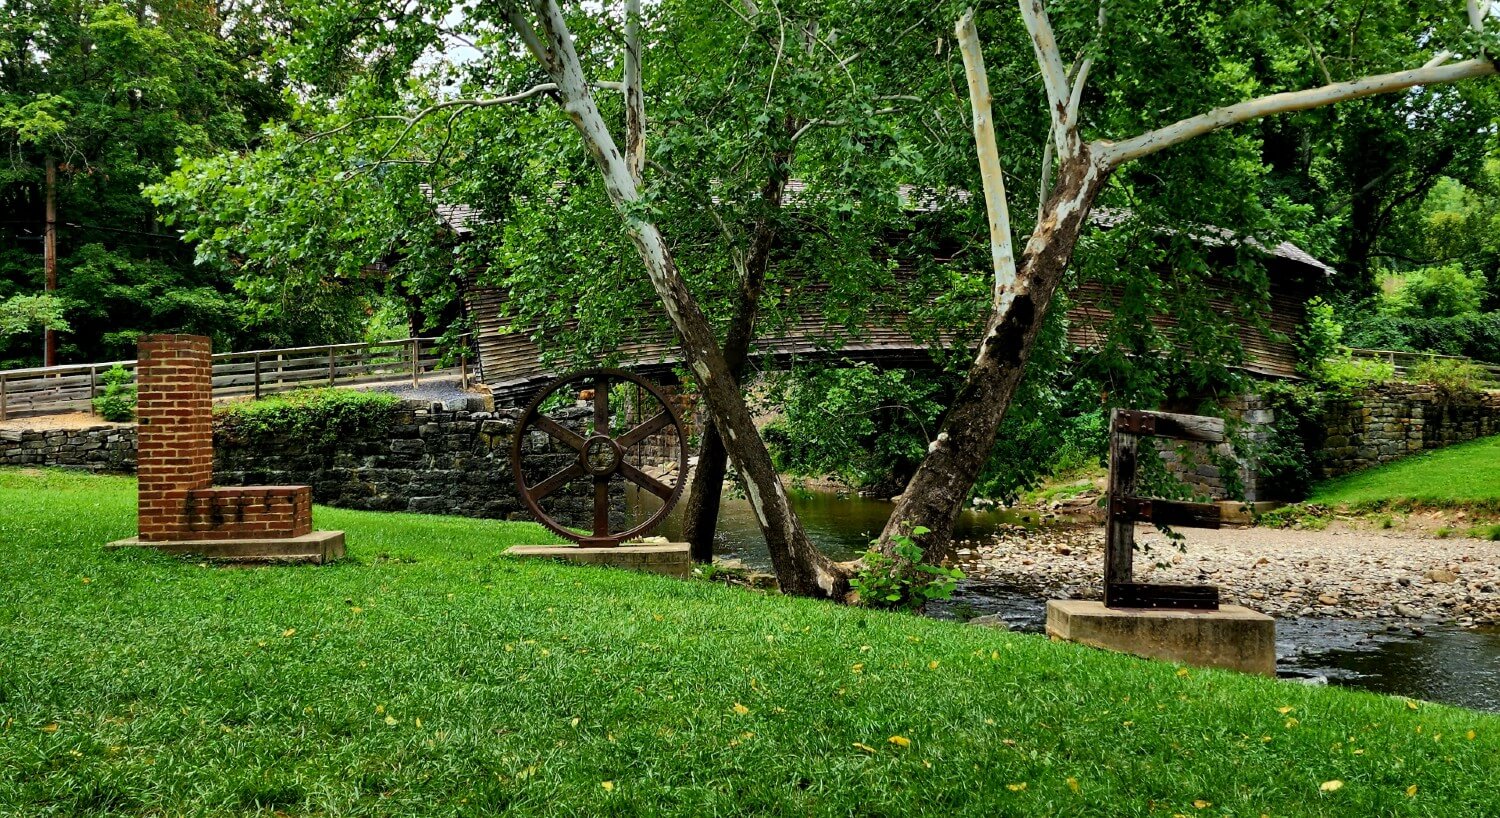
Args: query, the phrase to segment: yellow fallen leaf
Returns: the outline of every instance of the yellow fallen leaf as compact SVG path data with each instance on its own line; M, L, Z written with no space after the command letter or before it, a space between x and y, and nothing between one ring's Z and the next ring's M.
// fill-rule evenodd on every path
M613 792L615 785L613 781L604 781L600 783L604 790L608 792Z
M864 663L857 663L852 666L851 670L855 673L862 673L864 667Z
M1405 793L1407 797L1413 797L1417 794L1418 790L1418 786L1414 784L1405 789Z
M929 669L936 669L940 664L939 660L933 660L928 665Z
M1027 786L1027 782L1020 782L1016 783L1007 784L1007 789L1014 792L1024 791Z
M653 620L657 622L664 621L664 617L659 614L653 614Z
M364 608L357 606L351 608L351 612L357 615L363 613Z
M1300 721L1294 717L1295 718L1290 718L1286 721L1285 726L1288 729L1294 728L1300 724Z
M282 632L281 636L284 638L289 638L295 635L297 632L295 628L289 628Z
M571 727L577 727L580 723L582 718L578 717L574 717L571 721Z
M385 708L383 704L377 704L375 711L377 714L381 714L385 713Z
M747 715L751 712L749 708L740 703L736 702L732 708L734 713L742 716Z
M80 579L82 584L90 584L93 580L89 577L84 577Z
M1476 731L1471 729L1465 734L1465 738L1470 741L1476 740L1477 735Z
M423 726L422 720L418 716L414 721L415 727L419 729Z
M1418 710L1418 705L1415 701L1408 699L1405 703L1407 708L1413 710Z
M1335 792L1342 788L1345 784L1341 780L1333 779L1322 783L1319 788L1321 792Z
M59 727L58 723L50 723L40 728L43 733L54 733L58 731Z
M1076 793L1080 792L1081 787L1077 779L1073 777L1066 778L1066 783L1068 787L1072 792Z
M888 738L888 742L894 745L905 748L910 746L911 742L910 739L899 735L894 735Z
M852 746L864 752L873 754L877 752L875 748L859 742L855 742Z
M1280 714L1285 715L1293 711L1295 708L1291 706L1285 706L1277 708L1277 712Z
M387 715L384 720L385 723L390 726L394 726L398 723L397 719L392 716Z
M1181 668L1175 673L1179 677L1185 677L1189 676L1189 671L1185 668Z
M1192 802L1193 806L1198 809L1204 809L1212 805L1212 803L1205 800L1200 799Z

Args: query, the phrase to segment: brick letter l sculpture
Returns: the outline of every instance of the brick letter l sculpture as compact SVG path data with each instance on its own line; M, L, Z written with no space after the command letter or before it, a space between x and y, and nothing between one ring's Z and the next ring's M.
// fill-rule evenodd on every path
M209 338L185 335L151 335L138 340L138 537L111 543L110 547L143 547L225 561L321 563L344 556L343 531L313 532L310 486L213 487L212 370Z

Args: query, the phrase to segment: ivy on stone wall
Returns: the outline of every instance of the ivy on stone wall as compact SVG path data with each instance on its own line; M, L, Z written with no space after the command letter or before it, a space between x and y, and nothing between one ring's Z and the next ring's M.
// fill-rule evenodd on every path
M232 404L215 410L216 425L225 440L241 444L257 440L278 439L298 441L309 447L329 447L346 438L379 433L389 426L395 409L401 405L401 399L390 394L326 388L297 391L248 402Z

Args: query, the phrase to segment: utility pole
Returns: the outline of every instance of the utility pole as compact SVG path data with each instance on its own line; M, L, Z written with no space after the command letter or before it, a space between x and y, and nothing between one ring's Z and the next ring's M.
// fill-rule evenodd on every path
M45 183L46 213L44 248L45 290L49 294L55 293L58 287L57 270L56 223L56 163L52 157L47 157L45 161L46 179ZM55 330L48 326L45 330L44 351L44 366L57 366L57 339Z

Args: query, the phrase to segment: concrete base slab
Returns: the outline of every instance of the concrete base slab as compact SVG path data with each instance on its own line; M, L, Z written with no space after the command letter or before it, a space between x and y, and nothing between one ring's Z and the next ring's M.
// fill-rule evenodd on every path
M683 578L691 575L692 565L688 543L654 543L611 547L587 547L563 545L518 545L507 549L505 555L523 558L544 558L562 560L577 564L606 566Z
M1121 609L1105 608L1102 602L1079 600L1052 600L1047 603L1046 632L1050 637L1144 657L1270 676L1276 675L1274 618L1238 605L1223 605L1216 611Z
M260 563L301 563L324 564L345 556L345 536L343 531L315 531L307 535L285 538L190 540L162 542L142 541L138 538L131 538L108 543L105 548L125 548L130 547L149 548L171 554L190 555L217 562Z

